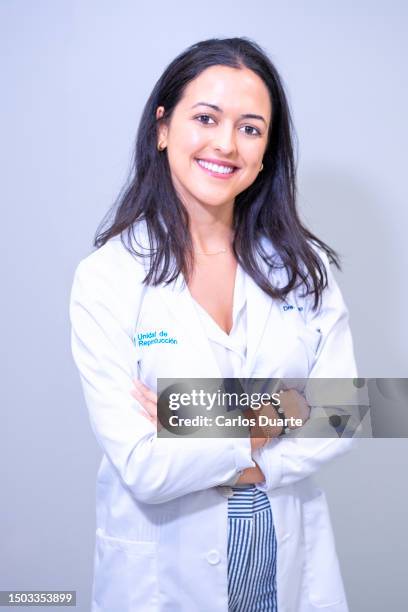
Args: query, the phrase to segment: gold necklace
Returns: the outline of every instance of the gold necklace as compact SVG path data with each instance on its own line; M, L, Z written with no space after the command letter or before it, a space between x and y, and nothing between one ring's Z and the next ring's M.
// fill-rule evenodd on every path
M224 248L224 249L212 253L206 252L195 251L196 254L205 255L210 255L208 256L216 255L227 252L227 248Z

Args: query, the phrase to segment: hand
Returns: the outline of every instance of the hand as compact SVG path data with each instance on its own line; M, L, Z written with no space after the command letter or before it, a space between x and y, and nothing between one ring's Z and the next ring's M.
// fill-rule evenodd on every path
M265 445L271 439L279 436L282 430L282 425L273 425L261 426L257 424L254 426L250 427L251 449L253 451L258 449ZM274 407L270 404L263 404L260 408L254 409L249 408L242 412L248 418L257 420L259 415L266 416L271 420L280 419L279 415Z
M265 416L272 421L283 418L290 419L302 419L302 426L308 419L310 415L310 408L302 395L294 389L283 391L280 392L280 407L284 414L284 418L279 414L274 406L270 404L263 404L260 408L254 409L248 409L244 411L245 416L249 418L256 418L260 415ZM280 425L269 425L263 426L258 425L250 428L251 442L251 449L255 450L262 447L270 439L277 437L281 434L283 427ZM291 429L295 429L301 427L291 423L287 426Z
M280 407L283 411L286 419L302 419L302 427L310 416L310 409L304 397L299 392L294 389L284 391L280 391ZM291 424L287 426L291 429L295 429L299 427Z
M253 468L247 468L243 470L238 480L235 484L256 484L265 481L265 477L262 471L257 463L255 462L256 466Z
M256 436L260 436L267 440L278 437L281 433L283 428L282 425L275 424L267 425L259 425L258 422L255 426L250 429L252 435ZM253 418L257 420L260 415L265 416L273 422L281 418L278 413L275 407L270 404L263 404L260 408L250 409Z
M131 394L139 403L145 412L141 411L141 415L146 418L156 426L158 432L163 427L157 417L157 395L139 380L133 380L134 388L131 392Z

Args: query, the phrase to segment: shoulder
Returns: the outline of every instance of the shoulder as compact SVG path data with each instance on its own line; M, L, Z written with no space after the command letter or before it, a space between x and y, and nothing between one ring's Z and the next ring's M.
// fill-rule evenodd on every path
M146 258L139 257L132 253L127 246L126 239L123 241L120 235L110 239L102 246L91 253L80 261L75 271L75 278L80 278L91 283L93 279L105 280L110 282L115 285L132 280L141 282L146 275ZM146 252L147 248L146 244L147 236L144 225L140 223L135 228L135 232L137 239L137 244L141 244L141 252Z
M287 301L294 304L303 312L305 317L313 316L333 307L344 307L342 295L332 270L332 266L326 251L319 245L309 240L308 245L318 258L320 268L327 281L326 285L322 292L321 297L320 304L316 312L313 308L314 300L314 295L310 293L305 296L305 284L299 281L287 296ZM282 286L286 285L289 279L288 272L278 251L270 240L262 237L261 244L262 251L270 262L270 266L262 262L262 266L266 266L266 273L275 286ZM306 276L307 272L304 264L300 264L300 268Z
M130 253L119 236L111 239L102 246L80 261L75 270L70 297L70 306L71 316L74 321L76 313L88 312L92 316L98 316L107 322L103 325L108 325L111 317L122 322L124 327L131 327L133 319L138 311L145 292L145 286L143 282L146 275L145 260Z
M309 299L309 305L308 312L309 316L314 318L318 317L331 318L335 319L348 317L348 309L343 297L342 292L333 272L334 265L331 262L326 252L320 247L310 243L311 248L315 251L319 258L326 275L326 285L322 292L319 306L315 311L312 307L313 300Z
M262 237L260 241L260 245L259 262L271 280L272 278L274 282L280 286L287 283L289 279L288 270L279 251L270 239ZM314 252L320 261L321 267L325 271L328 281L331 276L330 261L325 251L318 245L309 240L308 245ZM306 273L305 265L300 261L299 266L300 270ZM300 284L294 291L302 292L302 287Z

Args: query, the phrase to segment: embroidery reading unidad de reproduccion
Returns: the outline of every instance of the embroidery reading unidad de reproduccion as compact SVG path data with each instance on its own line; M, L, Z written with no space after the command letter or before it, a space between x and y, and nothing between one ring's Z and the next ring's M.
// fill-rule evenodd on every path
M168 332L161 330L159 331L150 331L143 333L138 333L134 335L133 339L133 343L138 346L149 346L155 344L178 344L177 339L173 336L169 336Z

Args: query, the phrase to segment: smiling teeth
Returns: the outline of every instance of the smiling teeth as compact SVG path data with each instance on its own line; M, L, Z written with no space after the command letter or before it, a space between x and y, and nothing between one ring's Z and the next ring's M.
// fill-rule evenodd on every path
M224 174L229 174L233 172L235 168L224 166L220 166L213 163L208 162L201 160L197 160L199 164L203 167L208 169L214 172L216 172Z

